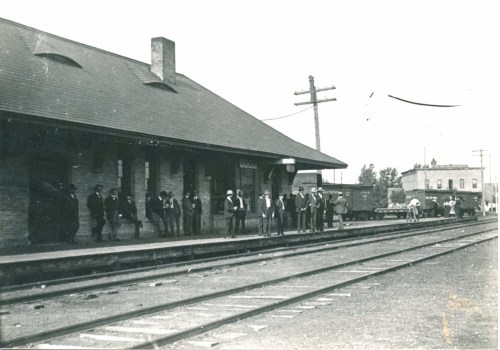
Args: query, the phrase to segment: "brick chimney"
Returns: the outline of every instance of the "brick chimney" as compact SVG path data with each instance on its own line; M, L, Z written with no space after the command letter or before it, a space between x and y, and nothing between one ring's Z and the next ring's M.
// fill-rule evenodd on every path
M151 38L151 56L152 54L151 72L160 78L163 82L169 84L174 85L176 84L175 57L175 42L162 37Z

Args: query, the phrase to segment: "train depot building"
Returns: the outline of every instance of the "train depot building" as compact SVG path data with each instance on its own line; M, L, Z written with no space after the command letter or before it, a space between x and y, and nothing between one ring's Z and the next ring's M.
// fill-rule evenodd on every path
M97 183L104 186L103 197L107 197L111 188L117 188L121 195L134 195L139 217L144 222L141 237L157 237L158 233L145 217L146 193L156 196L161 191L174 192L179 204L185 191L197 191L202 201L202 234L222 232L224 225L222 209L227 190L243 189L248 202L247 227L256 221L256 202L260 191L269 190L275 198L279 192L291 192L294 178L298 170L346 168L348 164L292 140L214 93L175 70L175 43L165 38L151 39L152 63L148 64L56 36L0 18L0 178L0 246L26 245L35 233L39 242L55 242L50 222L57 225L58 209L42 201L47 188L54 188L60 180L65 185L74 184L79 202L80 228L75 238L78 242L92 241L90 215L85 202ZM133 225L123 221L118 236L124 239L133 238ZM38 225L34 233L33 210L35 206L47 220L46 225ZM108 237L109 225L104 226L103 237Z

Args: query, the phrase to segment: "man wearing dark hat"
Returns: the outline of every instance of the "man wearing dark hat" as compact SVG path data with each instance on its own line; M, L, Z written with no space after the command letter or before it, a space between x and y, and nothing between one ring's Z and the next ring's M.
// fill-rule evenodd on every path
M105 199L104 204L107 219L111 226L111 232L109 238L110 241L119 241L118 236L118 230L120 226L119 215L118 191L115 187L110 190L110 195Z
M77 187L73 184L68 185L68 193L69 205L65 209L66 213L65 214L65 219L67 224L66 229L66 239L68 243L75 243L74 238L80 226L79 221L79 205L78 200L75 194Z
M103 189L103 185L98 184L94 186L94 191L87 199L87 207L89 208L92 221L92 235L96 240L98 242L102 242L102 229L105 224L104 215L104 206L103 199L101 193Z
M301 185L299 188L299 193L296 195L295 200L295 205L297 216L297 225L298 233L302 232L306 233L305 226L306 216L306 212L308 205L307 201L303 193L304 189Z
M165 191L161 191L159 196L152 196L149 203L150 213L150 218L156 228L157 228L159 237L166 237L168 228L164 210L164 203L167 199L168 195ZM163 230L161 229L163 225Z
M201 233L201 225L202 207L202 203L197 191L195 190L193 194L193 234L197 235Z
M326 203L325 204L325 199L323 196L323 190L320 186L317 190L316 203L317 201L317 217L316 221L317 229L320 233L324 231L324 215Z
M194 208L194 204L192 200L190 191L186 191L184 196L181 201L182 207L183 223L183 227L184 235L188 236L192 234L193 222Z
M164 208L165 208L165 214L168 223L171 230L171 234L175 236L180 237L180 222L181 210L178 201L174 197L174 192L170 191L166 200ZM176 232L174 235L174 221L176 226Z
M283 228L285 211L284 194L280 193L278 198L275 202L275 216L277 220L277 232L278 236L284 236L284 232Z
M233 220L234 214L237 208L234 204L232 198L233 194L233 190L228 190L226 193L226 198L224 204L224 217L226 225L226 229L225 238L232 237L230 238L235 238L235 235L233 233Z
M339 222L339 229L343 229L343 217L346 212L347 214L347 202L345 198L342 197L343 193L339 191L337 200L333 203L335 208L335 211L337 214Z
M134 238L139 239L140 237L140 228L142 228L142 221L138 219L137 214L137 208L135 203L131 194L128 194L125 201L123 202L121 210L122 216L124 218L134 223L135 227L134 236Z
M246 201L243 197L243 191L238 189L236 192L237 197L236 198L234 202L234 203L237 208L235 214L235 234L238 235L240 226L241 224L241 233L245 235L245 224L247 205Z

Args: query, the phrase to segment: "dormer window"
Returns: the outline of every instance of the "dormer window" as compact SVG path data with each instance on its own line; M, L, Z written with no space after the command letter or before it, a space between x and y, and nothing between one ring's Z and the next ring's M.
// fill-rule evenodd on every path
M35 53L36 56L53 61L59 63L70 66L79 68L83 67L74 60L66 56L60 54L49 52L43 52L41 53Z

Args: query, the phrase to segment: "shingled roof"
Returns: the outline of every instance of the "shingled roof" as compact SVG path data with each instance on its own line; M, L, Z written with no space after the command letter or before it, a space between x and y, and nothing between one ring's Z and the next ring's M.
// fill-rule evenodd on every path
M293 158L310 168L346 168L347 164L293 140L269 126L182 74L175 73L175 85L164 84L150 69L151 65L53 35L0 18L0 116L10 114L34 117L59 123L91 127L96 130L111 130L127 134L154 138L160 142L176 142L189 146L275 158Z

